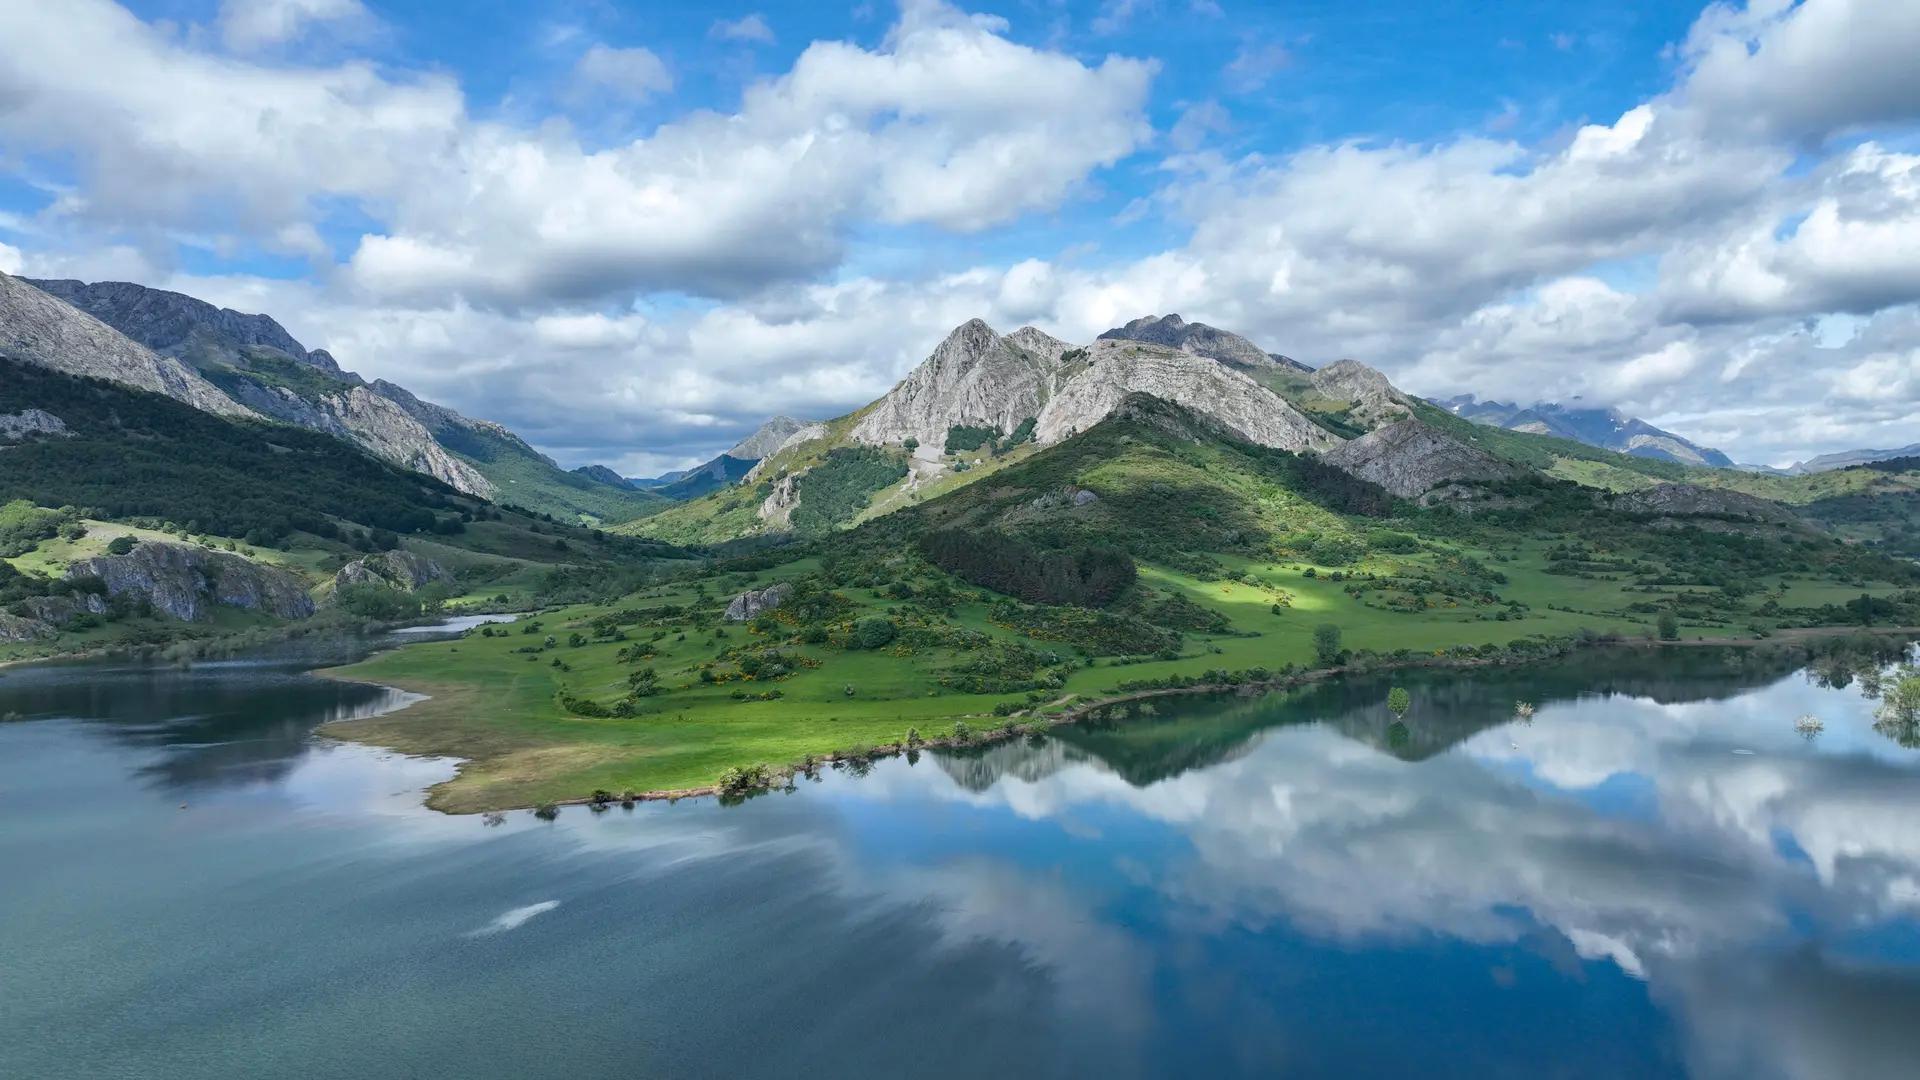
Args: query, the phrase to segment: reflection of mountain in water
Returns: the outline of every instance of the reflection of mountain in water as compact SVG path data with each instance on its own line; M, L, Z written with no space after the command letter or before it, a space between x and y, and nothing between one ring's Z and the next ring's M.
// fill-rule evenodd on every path
M390 704L396 692L382 687L314 677L302 670L316 661L309 658L290 662L238 661L201 664L185 670L174 667L99 663L50 664L21 669L0 680L0 713L18 713L29 718L76 717L119 742L156 751L150 762L137 771L144 780L163 790L196 788L206 784L275 780L285 775L321 723L374 712Z
M1023 739L970 751L934 753L935 762L963 788L984 792L1006 775L1033 782L1073 764L1088 764L1110 770L1138 788L1251 753L1262 732L1283 725L1319 722L1395 758L1417 762L1435 756L1485 730L1513 721L1516 701L1545 705L1590 696L1621 695L1674 704L1723 699L1773 682L1808 662L1806 650L1782 647L1762 649L1600 649L1539 665L1461 669L1414 669L1325 681L1273 693L1176 696L1154 699L1146 711L1136 704L1113 707L1109 718L1063 727L1038 744ZM1413 705L1399 722L1384 705L1390 688L1406 687Z
M1022 738L993 744L969 750L936 751L931 754L935 764L959 786L969 791L980 792L988 790L1006 776L1032 783L1072 765L1089 763L1098 767L1102 764L1099 760L1057 739L1045 739L1038 743Z

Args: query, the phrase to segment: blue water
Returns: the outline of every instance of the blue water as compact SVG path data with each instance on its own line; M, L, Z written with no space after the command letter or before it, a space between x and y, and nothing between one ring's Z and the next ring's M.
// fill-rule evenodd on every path
M297 657L170 669L95 663L13 669L0 678L0 709L29 719L0 725L0 1077L411 1077L1100 1075L1906 1077L1920 1050L1920 755L1872 728L1873 701L1808 680L1790 660L1701 652L1592 655L1553 668L1402 675L1416 705L1398 726L1381 706L1389 680L1364 680L1273 697L1198 699L1048 739L839 772L729 808L704 800L490 825L420 809L421 791L453 766L315 739L318 723L400 704L392 691L307 677ZM1827 726L1810 741L1792 728L1807 713ZM1530 724L1511 719L1520 699L1540 705Z

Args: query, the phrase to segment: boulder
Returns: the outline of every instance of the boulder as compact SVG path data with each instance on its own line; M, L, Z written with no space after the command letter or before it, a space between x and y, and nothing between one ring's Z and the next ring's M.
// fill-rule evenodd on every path
M782 605L792 595L792 586L786 583L778 583L759 590L750 590L737 595L727 606L724 616L727 621L742 622L747 621L766 611L772 610Z

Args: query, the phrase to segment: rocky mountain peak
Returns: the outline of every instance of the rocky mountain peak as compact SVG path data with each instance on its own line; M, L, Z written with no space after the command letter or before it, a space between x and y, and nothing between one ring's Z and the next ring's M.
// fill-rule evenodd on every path
M1122 327L1108 330L1099 335L1099 339L1128 340L1160 345L1252 370L1282 367L1305 371L1305 366L1261 349L1243 336L1201 323L1188 323L1178 313L1161 316L1146 316L1132 320Z
M910 437L925 445L940 445L952 426L980 426L1011 433L1025 419L1036 416L1051 393L1054 362L1008 341L977 317L955 328L916 369L871 407L851 432L854 440L872 445L896 444Z
M1008 341L1040 357L1050 363L1058 364L1064 354L1074 348L1072 344L1048 334L1032 326L1025 326L1006 336Z
M1035 441L1044 444L1070 437L1095 425L1134 394L1147 394L1179 405L1209 418L1235 437L1256 444L1295 451L1328 447L1339 440L1302 415L1295 407L1233 366L1172 348L1124 339L1102 338L1088 347L1084 367L1074 371L1052 396L1036 420Z
M776 415L765 422L752 433L725 452L725 456L744 460L755 461L771 456L794 434L810 426L811 422L783 415Z
M339 374L331 356L322 352L318 359L272 317L221 308L185 294L148 287L129 282L106 281L89 283L68 279L25 279L32 285L92 315L160 355L180 359L201 368L211 364L243 365L250 350L262 349Z
M1352 415L1367 427L1375 427L1395 422L1411 415L1412 399L1397 389L1382 372L1356 360L1342 359L1311 373L1310 380L1315 390L1329 398L1353 403Z
M103 379L139 389L162 394L205 411L232 416L247 416L253 413L177 359L160 355L91 315L21 280L0 272L0 356L75 375Z

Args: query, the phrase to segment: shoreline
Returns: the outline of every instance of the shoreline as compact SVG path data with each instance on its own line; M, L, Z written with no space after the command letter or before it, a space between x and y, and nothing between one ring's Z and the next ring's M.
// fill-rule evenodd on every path
M1040 716L1029 710L994 718L1001 722L962 741L949 736L925 738L910 745L904 742L876 744L865 755L834 751L811 757L812 770L803 763L766 764L765 784L730 793L717 783L687 788L614 793L604 800L590 795L548 800L544 803L494 807L482 810L452 811L431 806L429 798L423 798L422 806L453 817L536 809L543 805L603 807L710 797L746 799L764 793L824 765L889 758L925 749L962 749L985 746L1035 734L1057 726L1076 724L1105 709L1158 698L1227 693L1269 693L1347 676L1421 669L1461 669L1522 666L1540 662L1540 658L1514 659L1425 657L1396 661L1386 661L1357 668L1350 664L1304 671L1260 682L1212 683L1129 691L1071 705L1056 716ZM1920 627L1864 627L1787 627L1765 637L1701 638L1684 640L1624 639L1573 646L1565 655L1596 648L1662 649L1711 647L1742 648L1783 645L1863 634L1876 637L1920 638ZM379 715L395 715L433 696L428 690L395 683L373 683L341 674L338 668L314 668L308 674L418 695L416 700ZM341 742L405 753L390 746L325 734L323 725L314 735ZM457 772L474 759L455 757ZM980 714L956 714L954 719L965 720Z

